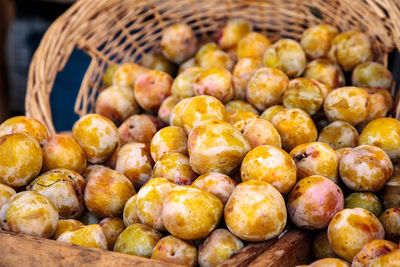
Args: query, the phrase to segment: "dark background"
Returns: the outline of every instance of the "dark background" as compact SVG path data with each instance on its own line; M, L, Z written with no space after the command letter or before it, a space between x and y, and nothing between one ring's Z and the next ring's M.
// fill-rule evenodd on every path
M75 1L67 0L56 0L52 1L32 0L0 0L0 20L5 20L0 22L0 71L0 122L11 116L22 115L25 111L24 107L25 103L24 101L30 61L44 34L47 29L55 19L63 13ZM70 130L73 123L78 117L73 111L75 100L84 74L89 63L89 57L84 53L80 51L74 51L65 68L57 77L51 96L51 103L54 123L57 131Z

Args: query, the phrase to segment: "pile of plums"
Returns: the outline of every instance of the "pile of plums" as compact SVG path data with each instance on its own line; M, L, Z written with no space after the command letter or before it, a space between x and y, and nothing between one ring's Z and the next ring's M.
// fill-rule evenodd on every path
M74 124L72 131L50 135L43 124L34 119L21 116L8 119L0 125L0 225L3 230L34 235L80 245L104 249L191 266L216 266L238 251L248 242L265 241L279 236L290 223L300 228L316 231L313 249L315 260L310 266L384 266L399 261L400 213L400 121L389 117L393 108L392 73L375 59L370 39L366 34L354 31L341 32L329 25L315 25L305 30L300 40L282 39L273 42L264 34L253 31L253 26L248 20L234 19L227 22L218 33L215 42L199 40L187 24L173 24L163 30L159 52L144 55L139 64L131 62L108 66L103 78L104 85L97 98L94 113L83 116Z

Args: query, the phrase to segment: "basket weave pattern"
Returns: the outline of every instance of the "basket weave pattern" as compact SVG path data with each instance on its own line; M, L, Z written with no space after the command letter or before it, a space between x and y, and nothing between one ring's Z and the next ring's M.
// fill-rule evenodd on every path
M49 97L57 75L65 66L74 48L83 49L91 58L91 62L85 74L75 105L75 111L79 116L90 112L94 102L97 89L101 87L102 74L109 63L130 62L136 61L144 54L150 51L158 50L162 29L173 23L184 22L190 25L201 39L210 39L228 18L243 18L251 21L255 29L265 34L273 41L283 37L293 38L299 40L304 29L318 23L326 23L336 26L340 31L355 30L368 34L372 41L377 61L387 64L387 55L396 47L400 50L400 0L263 0L181 0L177 1L143 0L79 0L52 24L46 33L32 60L29 73L26 100L26 114L45 123L51 133L55 132L52 121ZM397 118L400 110L396 110Z

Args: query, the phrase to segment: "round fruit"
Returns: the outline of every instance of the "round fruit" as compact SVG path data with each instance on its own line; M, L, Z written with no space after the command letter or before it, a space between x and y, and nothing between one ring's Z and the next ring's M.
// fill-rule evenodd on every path
M382 91L386 91L387 93L386 89L378 88L365 88L369 96L370 106L370 110L369 115L367 119L364 123L365 124L360 125L362 128L368 123L375 119L386 117L387 114L391 107L391 103L387 101L387 96L385 96L382 92Z
M141 63L143 66L148 68L165 72L173 76L177 73L176 72L177 66L166 58L162 53L156 52L157 53L152 52L154 53L148 53L144 54Z
M139 107L136 102L133 90L128 87L115 85L107 88L100 93L96 101L95 107L96 113L102 115L111 119L114 123L119 124L123 122L128 117L139 112Z
M326 98L323 106L326 117L331 121L336 120L340 120L345 121L353 125L356 125L366 121L369 115L371 104L369 100L369 95L364 89L356 87L352 87L348 86L339 88L329 93Z
M375 215L377 217L379 217L382 213L383 212L381 203L379 199L375 194L368 192L358 192L348 195L345 199L345 208L363 208L369 211Z
M173 126L183 127L183 123L182 118L184 110L185 111L187 104L193 99L191 98L186 98L181 100L180 100L176 106L172 109L170 117L170 125Z
M198 62L198 66L204 69L216 68L220 68L228 70L228 71L232 71L235 61L234 63L233 57L229 54L223 51L219 50L211 50L204 53L204 54Z
M130 198L128 200L125 205L123 212L123 221L125 226L127 227L132 224L136 223L140 223L140 220L137 211L137 193Z
M180 101L179 100L172 96L169 96L163 101L158 111L158 118L165 124L169 124L171 113L176 104Z
M227 50L236 46L243 37L248 33L252 31L252 26L250 22L246 20L240 19L231 19L224 25L218 34L217 40L218 44L222 49Z
M243 133L244 136L248 141L252 149L261 145L272 145L281 148L281 138L278 132L270 122L266 120L257 118L252 120L245 125Z
M387 209L395 207L400 207L400 178L398 174L395 174L385 185L384 189L382 191L381 195L382 203L385 209Z
M201 124L208 121L213 120L224 120L226 117L226 111L224 105L216 98L212 96L202 95L204 96L198 96L191 98L189 102L186 105L182 113L182 119L183 127L188 134L195 128Z
M349 264L345 261L341 259L335 258L324 258L326 259L321 259L314 262L309 265L309 267L350 267L350 264Z
M324 83L320 81L313 79L311 79L312 81L318 85L322 93L324 98L333 90L331 87ZM318 113L321 113L319 114L323 115L323 113L321 109Z
M199 174L203 174L209 172L219 172L224 174L228 174L236 168L241 162L246 154L250 149L250 145L241 132L226 122L213 120L204 123L193 130L190 134L188 140L188 149L190 157L190 163L194 171Z
M318 134L317 129L312 119L307 113L302 110L298 109L284 109L273 116L271 122L280 134L282 142L282 146L286 151L290 151L298 145L305 143L312 142L316 140Z
M91 176L99 170L106 168L104 165L90 165L83 171L82 175L87 183Z
M317 83L310 79L304 78L297 78L290 81L287 86L284 92L282 102L283 100L283 105L287 108L298 108L303 110L312 115L316 114L322 106L324 100L324 96L320 87Z
M336 150L336 152L339 158L339 162L340 164L340 159L341 159L345 151L349 151L352 149L350 148L343 148Z
M90 225L82 226L63 232L56 240L72 244L89 247L102 249L107 250L107 241L104 233L101 226L97 224Z
M225 222L229 230L236 236L244 240L252 242L264 241L278 236L283 230L286 224L287 218L287 213L284 200L280 192L271 185L263 181L254 180L247 181L237 185L228 202L225 207Z
M354 191L365 191L376 192L380 191L391 176L393 171L393 166L391 161L387 154L381 149L377 147L368 145L364 145L351 149L349 149L343 153L343 155L340 160L339 167L340 177L347 187Z
M197 175L192 169L190 165L189 158L183 154L177 153L168 153L161 157L160 161L157 161L153 169L152 177L163 177L167 178L174 183L180 185L190 185L196 179Z
M66 219L77 218L82 215L84 208L83 193L86 183L83 178L78 174L74 177L67 173L72 171L61 169L54 169L56 170L49 171L41 175L34 180L32 182L26 189L34 191L47 197L55 206L61 219Z
M352 148L358 146L359 134L356 128L355 128L350 124L346 122L342 121L334 121L323 128L319 135L318 140L319 141L327 144L336 150L343 148L348 147Z
M330 180L322 176L314 175L302 179L296 183L293 190L289 193L287 201L287 208L291 221L298 227L312 230L317 229L323 229L327 227L330 221L339 211L343 209L344 203L344 197L341 188Z
M243 80L235 76L232 77L234 91L234 95L233 100L242 100L246 99L246 91L247 83Z
M245 101L241 100L235 100L231 101L226 104L225 103L226 112L239 111L249 111L254 113L258 115L259 114L258 112L252 105Z
M246 97L247 101L257 108L259 111L263 111L269 107L275 105L282 103L282 96L286 88L289 81L288 77L283 72L278 69L274 68L259 68L254 74L249 81L247 86L246 93Z
M11 197L16 194L16 191L11 187L5 184L0 183L0 211L2 207L2 206L6 204Z
M69 230L80 227L85 225L81 222L77 220L73 219L68 219L66 220L59 220L58 223L56 230L52 236L51 238L55 240L63 233Z
M171 25L167 27L162 31L161 44L161 49L164 56L168 59L176 63L180 63L191 57L196 53L197 45L197 40L195 34L191 28L191 27L186 24L182 23L177 23Z
M197 251L196 247L187 242L173 236L169 234L169 236L164 237L158 241L155 247L151 256L151 259L154 259L175 264L188 266L193 267L197 266Z
M205 191L192 186L178 186L169 191L163 202L162 217L165 228L173 235L179 238L187 240L205 238L218 224L223 212L223 204L217 197Z
M400 249L396 249L391 252L388 253L373 260L369 266L377 267L396 266L400 266Z
M267 182L275 187L280 193L285 194L290 191L296 182L296 165L288 153L278 147L267 145L261 145L251 150L245 157L241 166L241 175L242 181L259 180Z
M323 230L316 235L313 242L312 249L312 253L315 259L332 258L338 257L332 249L329 243L326 230Z
M101 115L95 114L89 114L82 117L74 123L73 130L73 136L74 138L82 148L85 153L87 161L93 164L99 163L103 163L105 161L111 156L118 144L118 132L116 127L112 121L105 117Z
M372 61L363 63L357 65L353 71L352 76L352 84L356 86L363 87L378 87L390 90L392 86L393 82L393 78L391 72L385 67L383 65L376 62L370 62Z
M327 59L322 58L314 60L307 64L306 69L304 73L304 78L314 79L323 83L333 89L345 86L345 77L340 67L336 64Z
M338 30L334 27L329 25L323 24L319 24L310 27L303 32L300 43L306 54L309 59L314 59L327 57L329 51L331 47L331 42L334 37L338 34Z
M369 264L371 263L377 258L381 256L385 255L398 248L398 245L390 241L384 240L372 240L364 245L359 253L353 258L352 267L359 267L370 266Z
M108 65L104 73L103 78L103 86L106 88L112 85L113 83L113 77L118 67L118 65L116 64L112 64Z
M129 226L121 233L116 242L114 247L114 251L128 254L137 256L150 258L155 247L158 241L162 238L162 234L148 226L136 223Z
M201 62L203 57L209 52L212 51L221 50L221 49L216 43L212 42L208 42L200 46L200 47L196 53L195 58L195 62L198 66L199 62Z
M149 147L147 144L139 143L129 143L123 146L122 146L117 156L116 170L126 176L132 183L132 184L138 188L148 181L151 176L152 170L154 164L152 159L150 155Z
M234 68L232 73L234 77L236 77L244 81L246 85L257 70L263 67L263 64L261 59L257 58L241 58L243 59L239 59Z
M120 218L105 218L98 223L101 227L104 233L105 237L107 241L108 250L113 250L114 246L115 243L118 237L123 231L125 228L125 226L122 219Z
M236 186L236 182L226 175L215 172L207 173L200 176L192 183L192 186L199 188L209 193L210 193L219 198L224 205L226 204L233 191Z
M150 143L153 137L158 130L161 127L161 123L153 116L145 114L138 114L130 117L122 123L118 129L119 140L119 144L122 146L128 143L135 142Z
M53 170L52 171L60 173L67 176L71 181L73 181L75 187L78 192L84 192L86 185L86 180L78 173L74 171L67 169L58 168ZM51 172L50 170L49 172Z
M223 68L210 68L200 72L195 79L193 86L193 90L196 95L210 95L215 97L222 102L225 103L229 102L233 98L234 94L232 81L232 77L231 73L227 70Z
M240 131L243 132L246 125L249 123L253 120L259 118L258 114L255 113L250 111L244 110L235 110L237 111L233 111L227 112L227 117L226 121L236 128Z
M359 64L373 59L373 53L371 48L371 44L369 38L366 34L360 32L352 31L347 31L337 35L332 41L330 50L328 55L331 60L338 63L344 71L351 71Z
M278 113L279 112L285 109L285 107L281 105L275 105L268 108L261 114L261 118L270 122L272 121L272 117Z
M389 109L387 110L391 110L393 106L393 97L389 91L383 88L365 88L370 95L373 94L379 94L384 96L386 104L384 105Z
M32 136L40 143L47 138L49 134L45 126L39 121L35 119L23 116L17 116L6 120L0 126L0 136L9 134L18 133L23 133L28 134Z
M164 99L171 95L171 87L173 79L170 75L164 72L156 70L151 70L140 76L138 78L135 83L134 90L134 95L137 103L145 110L156 114Z
M42 150L37 140L28 134L17 133L0 136L0 182L4 183L12 187L21 187L27 185L32 179L38 175L42 167Z
M172 190L176 185L166 178L159 177L150 179L147 183L142 186L137 195L137 213L141 222L142 223L160 231L165 231L162 215L163 206L163 202L168 192Z
M236 50L237 57L239 60L245 58L262 58L266 49L271 45L270 41L267 37L260 33L256 32L251 32L243 36L238 43Z
M312 143L307 143L296 146L290 153L291 157L293 158L296 165L297 171L297 175L298 179L313 175L320 175L325 177L331 180L336 183L338 183L338 171L339 159L337 153L330 147L326 144L319 142L310 142Z
M195 94L193 88L194 82L199 75L202 71L202 69L198 67L191 67L186 69L177 76L174 80L171 89L172 96L173 96L178 99L182 99L190 97L193 97Z
M135 190L129 179L120 173L110 169L106 168L101 170L100 170L93 174L87 184L84 194L85 203L90 212L91 212L99 218L110 217L114 217L122 215L123 209L128 199L135 194Z
M160 130L156 133L151 141L150 148L151 155L154 161L156 162L161 159L162 156L168 153L172 153L176 152L186 155L188 154L187 149L187 136L183 128L175 126L169 126Z
M400 158L400 122L393 118L381 118L372 121L364 128L360 135L359 142L360 145L373 145L382 148L390 157L394 161L398 161Z
M143 74L149 71L148 69L137 64L133 63L124 63L117 67L113 75L113 83L114 85L125 86L132 88L134 88L135 83L138 78L139 77Z
M284 72L288 77L292 78L299 77L303 72L306 66L306 56L301 46L297 41L290 39L281 39L265 50L263 58L264 66L272 68L277 68Z
M399 243L400 237L400 208L392 208L385 210L379 218L379 219L383 226L385 230L385 238L392 241L396 243Z
M86 159L85 154L83 150L75 140L71 137L65 135L57 134L52 136L51 136L43 141L42 149L43 155L43 162L42 171L47 171L58 168L63 168L73 170L81 174L86 167Z
M229 258L234 254L240 250L244 246L243 242L232 234L226 229L216 229L207 237L201 245L199 249L199 254L198 258L200 267L215 267L222 263Z
M30 191L24 191L12 196L5 205L4 204L0 211L0 225L2 229L12 232L28 234L48 238L50 238L56 230L58 222L58 213L52 202L46 197L38 193Z
M383 239L384 235L384 229L378 219L370 212L361 208L355 208L353 209L345 209L337 213L330 222L328 228L328 239L332 248L337 255L351 262L354 257L362 248L368 242L375 239Z

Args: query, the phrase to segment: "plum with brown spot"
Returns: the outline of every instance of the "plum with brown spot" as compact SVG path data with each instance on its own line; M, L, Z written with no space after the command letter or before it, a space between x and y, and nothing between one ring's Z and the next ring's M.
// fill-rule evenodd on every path
M370 265L375 259L376 258L385 255L396 249L398 249L398 245L390 241L386 240L384 240L377 239L371 241L364 245L360 252L355 256L352 263L352 267L363 267L372 266Z
M320 175L325 177L331 180L336 183L338 183L338 173L339 159L335 151L330 147L326 144L321 142L312 142L310 143L300 144L293 149L290 153L296 164L298 178L301 179L308 176L315 175Z
M288 196L287 203L288 213L292 222L297 226L301 228L314 230L326 228L331 220L344 206L344 197L341 189L334 183L330 180L322 176L314 175L301 179L295 186Z
M130 117L123 122L118 129L119 141L120 146L131 142L135 142L150 143L153 137L158 130L162 127L162 123L155 117L150 115L144 114L138 114Z
M164 72L156 70L152 70L138 77L135 83L134 90L135 99L139 105L145 110L156 114L158 110L162 103L167 97L171 95L171 89L173 78L168 74Z

